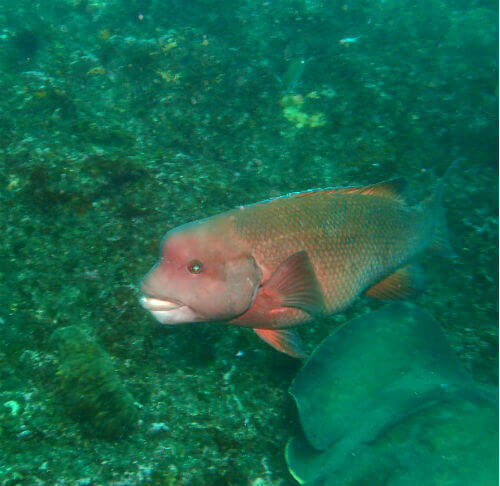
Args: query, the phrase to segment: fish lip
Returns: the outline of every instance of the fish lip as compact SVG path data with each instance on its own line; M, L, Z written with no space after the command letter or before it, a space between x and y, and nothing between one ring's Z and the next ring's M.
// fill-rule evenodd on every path
M152 314L153 317L162 324L174 325L179 324L184 324L192 322L198 322L205 319L190 307L184 303L174 300L143 295L140 300L140 305Z
M140 303L142 307L151 312L156 311L169 311L181 308L181 307L186 306L182 303L173 299L158 298L153 296L143 295L140 299Z

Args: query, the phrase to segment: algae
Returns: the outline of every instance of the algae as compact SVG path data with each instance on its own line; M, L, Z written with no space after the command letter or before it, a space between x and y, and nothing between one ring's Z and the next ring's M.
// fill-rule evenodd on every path
M69 326L55 330L50 339L57 348L59 362L57 372L57 377L59 381L59 395L68 414L80 423L83 429L90 434L96 433L106 439L110 440L125 436L136 428L138 419L138 408L131 394L126 390L114 368L110 357L99 344L82 329L77 326Z

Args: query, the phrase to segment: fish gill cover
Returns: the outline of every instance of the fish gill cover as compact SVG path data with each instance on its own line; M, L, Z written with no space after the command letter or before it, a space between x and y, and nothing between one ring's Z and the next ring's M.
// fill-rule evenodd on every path
M417 302L445 325L445 333L465 366L478 382L497 383L498 372L497 296L498 292L498 13L496 4L483 1L378 2L288 1L258 2L78 0L48 1L6 0L0 3L0 110L0 304L0 484L67 484L294 485L282 454L287 440L298 428L296 412L286 391L300 364L265 347L248 330L202 325L173 329L156 326L137 304L139 279L154 262L161 233L183 223L274 196L317 187L364 185L400 176L407 177L419 201L431 194L436 180L456 158L463 161L451 177L444 199L456 260L423 258L429 286ZM72 357L58 348L52 334L68 328L85 330L79 352L87 347L110 372L109 379L97 371L93 390L91 375L81 355ZM338 325L378 307L379 303L361 300L341 314L320 320L301 332L309 352ZM103 394L110 383L114 391L107 395L126 404L123 413L132 423L108 434L86 418L99 416L94 404L113 411L107 399L91 400ZM76 393L60 392L73 379L84 384L82 401L74 407Z

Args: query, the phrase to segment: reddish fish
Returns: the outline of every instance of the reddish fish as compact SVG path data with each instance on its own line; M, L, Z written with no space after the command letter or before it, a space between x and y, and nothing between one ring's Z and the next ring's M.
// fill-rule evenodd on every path
M432 197L418 205L410 204L404 179L397 179L365 187L333 188L296 193L236 209L173 229L163 239L160 260L145 278L141 287L144 294L140 303L160 322L166 324L216 321L253 328L257 335L278 350L297 357L303 357L298 337L290 327L310 321L316 316L338 312L346 308L362 293L376 298L391 299L411 297L422 289L423 275L412 260L429 247L449 249L441 200L442 183Z

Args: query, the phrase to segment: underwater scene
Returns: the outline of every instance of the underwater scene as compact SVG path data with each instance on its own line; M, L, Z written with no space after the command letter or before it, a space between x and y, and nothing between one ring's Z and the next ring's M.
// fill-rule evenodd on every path
M498 3L485 0L43 0L1 0L0 9L0 486L26 485L345 486L495 486L498 478Z

